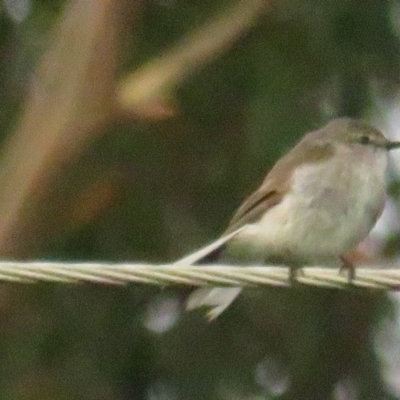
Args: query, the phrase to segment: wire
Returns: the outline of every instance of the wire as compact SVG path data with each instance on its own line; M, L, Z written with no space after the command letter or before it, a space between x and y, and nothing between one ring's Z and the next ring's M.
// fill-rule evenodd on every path
M0 281L7 282L32 283L42 281L74 284L88 282L102 284L122 285L132 283L155 285L224 286L290 286L289 279L289 268L281 266L252 266L246 267L221 265L203 266L187 265L165 265L102 263L71 263L49 262L20 262L6 261L0 263ZM338 273L338 269L314 267L302 268L297 275L296 282L301 285L315 286L331 288L346 288L355 287L385 290L400 290L400 269L392 268L376 268L357 267L354 278L350 283L347 274Z

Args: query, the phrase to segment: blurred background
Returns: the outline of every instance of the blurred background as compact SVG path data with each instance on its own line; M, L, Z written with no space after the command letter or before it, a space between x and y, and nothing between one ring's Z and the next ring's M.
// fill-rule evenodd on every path
M382 129L387 136L399 140L400 130L400 5L399 1L324 0L112 0L0 0L0 253L1 259L169 263L219 236L242 200L257 187L272 164L306 132L338 116L360 117ZM183 305L189 289L131 285L123 288L97 285L64 286L60 284L17 285L3 284L0 289L0 399L196 400L323 399L400 399L400 326L398 297L377 292L324 290L311 288L247 290L219 320L209 324L201 313L184 313ZM377 264L398 259L400 248L399 184L400 158L390 161L388 207L373 233L352 256L356 262Z

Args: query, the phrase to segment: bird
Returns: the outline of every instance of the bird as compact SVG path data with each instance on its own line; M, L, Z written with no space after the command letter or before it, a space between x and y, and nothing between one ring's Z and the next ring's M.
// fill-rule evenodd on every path
M356 247L369 233L379 218L384 208L386 192L386 173L389 151L400 147L400 142L390 141L376 128L361 120L346 117L332 120L319 129L305 134L295 146L279 159L266 176L260 187L245 200L233 216L225 232L214 242L175 262L175 265L208 264L217 262L222 264L255 265L279 264L290 266L290 283L295 283L298 272L305 265L343 266L343 255ZM241 292L241 288L204 287L194 290L189 296L187 303L188 310L204 307L208 309L207 317L212 321L225 311Z

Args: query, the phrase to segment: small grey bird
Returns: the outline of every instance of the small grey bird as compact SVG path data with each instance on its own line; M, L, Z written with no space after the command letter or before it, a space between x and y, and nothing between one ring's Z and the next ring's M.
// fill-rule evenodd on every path
M274 165L259 188L247 198L234 215L226 231L219 239L194 253L176 262L177 265L202 264L214 262L243 265L256 264L282 264L290 266L293 277L297 268L307 265L341 266L341 255L351 250L366 237L377 221L384 208L386 187L385 178L389 150L400 147L400 142L390 141L378 130L364 122L348 118L334 119L319 130L308 133L284 156ZM209 308L208 317L212 319L220 315L240 293L241 288L201 288L194 291L189 297L187 308L192 309L204 306Z

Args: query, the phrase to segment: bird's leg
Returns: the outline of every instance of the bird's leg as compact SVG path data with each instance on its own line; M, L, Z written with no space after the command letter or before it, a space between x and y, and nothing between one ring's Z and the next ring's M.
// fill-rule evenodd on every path
M346 273L347 271L347 278L348 284L352 284L353 279L354 280L356 273L356 268L354 264L346 258L343 256L341 256L340 259L342 263L342 264L339 270L339 274Z

